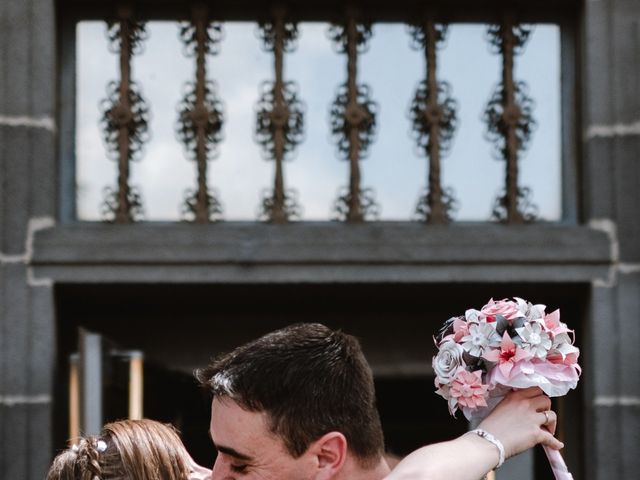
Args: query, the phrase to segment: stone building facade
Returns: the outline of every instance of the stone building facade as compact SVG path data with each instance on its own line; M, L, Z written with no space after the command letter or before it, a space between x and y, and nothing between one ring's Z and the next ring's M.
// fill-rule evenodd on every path
M73 74L64 48L63 16L110 3L98 0L3 0L0 4L0 479L42 479L64 432L59 418L66 402L62 381L69 339L83 322L98 330L106 322L97 310L103 308L134 322L145 310L160 315L178 305L173 315L197 318L184 325L216 338L214 351L246 338L241 333L265 330L255 323L263 304L272 327L284 320L323 319L356 331L361 335L378 376L410 375L419 359L420 344L412 342L412 333L424 327L415 314L424 304L442 318L448 310L442 299L478 298L515 289L551 299L576 316L584 368L581 388L567 405L565 435L575 446L568 459L580 479L632 479L640 469L640 225L637 207L640 201L640 3L634 0L526 1L513 3L532 12L558 8L576 24L575 41L566 45L575 60L575 92L575 104L563 107L563 114L576 125L575 170L570 179L575 196L573 220L549 224L514 225L484 224L431 225L375 222L347 225L339 223L151 224L111 225L75 221L67 215L73 172L63 147L70 107L61 91ZM163 340L178 365L187 370L202 357L189 355L194 338ZM160 356L148 334L161 336L147 317L131 341ZM207 327L202 315L222 305L219 325ZM299 305L299 311L278 311L280 304ZM501 9L502 2L487 2L487 8ZM193 351L207 351L205 340ZM334 311L322 310L325 303L335 306ZM394 319L393 304L402 312ZM161 11L168 2L156 2ZM471 2L459 1L460 10ZM186 297L192 307L181 306ZM159 325L171 325L166 317ZM246 308L253 298L254 310Z

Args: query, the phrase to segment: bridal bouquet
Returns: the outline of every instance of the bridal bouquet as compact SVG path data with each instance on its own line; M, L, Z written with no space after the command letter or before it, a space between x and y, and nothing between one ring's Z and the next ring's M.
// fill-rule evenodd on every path
M573 332L560 319L559 309L547 314L544 305L531 303L517 297L512 300L491 300L479 310L470 309L462 316L449 319L439 332L436 342L439 351L433 360L437 393L448 401L449 411L453 415L460 409L468 420L485 417L502 399L511 390L538 386L550 397L562 396L577 386L581 369L578 363L579 349L573 345L574 341ZM546 450L557 478L571 478L558 452Z

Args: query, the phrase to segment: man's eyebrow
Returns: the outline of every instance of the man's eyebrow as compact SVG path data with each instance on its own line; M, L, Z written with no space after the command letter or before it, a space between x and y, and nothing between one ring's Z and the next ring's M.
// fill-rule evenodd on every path
M238 459L246 461L252 461L253 457L243 453L239 452L233 448L222 445L216 444L211 433L211 430L208 430L208 435L212 442L214 447L217 451L231 456Z
M216 445L214 441L214 446L218 452L221 452L225 454L244 461L252 461L253 457L243 453L239 452L233 448L222 445L217 444Z

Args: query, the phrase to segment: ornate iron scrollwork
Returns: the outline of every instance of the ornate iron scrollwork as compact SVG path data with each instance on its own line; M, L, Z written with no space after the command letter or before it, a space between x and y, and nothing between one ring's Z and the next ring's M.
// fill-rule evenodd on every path
M410 109L410 116L413 126L413 135L418 147L418 151L429 159L428 184L419 197L415 212L418 219L431 224L443 224L451 221L453 212L458 206L451 188L443 188L441 184L441 158L450 150L457 125L457 102L452 98L450 84L444 81L437 81L437 49L444 43L447 33L447 26L428 20L423 23L410 27L413 40L412 46L425 52L427 72L426 79L420 82L413 99Z
M338 88L337 96L331 107L331 131L338 148L339 156L350 163L350 173L349 186L340 192L334 206L334 212L338 221L359 222L378 218L380 209L376 202L372 188L361 188L361 175L359 161L367 155L376 133L376 123L377 105L371 98L370 88L366 85L357 83L357 63L358 53L364 52L368 47L368 42L372 35L371 24L357 20L357 11L348 8L346 22L342 25L332 25L329 30L329 36L339 53L347 54L347 81Z
M118 223L126 223L142 219L143 214L142 201L138 189L129 185L130 162L141 158L142 147L149 137L148 127L149 109L138 86L131 79L131 59L134 54L140 53L144 41L147 37L144 23L134 20L131 8L127 6L119 6L117 10L117 19L108 23L108 35L111 51L120 55L120 82L111 81L107 86L108 97L101 102L101 118L100 122L109 157L118 162L118 181L117 188L105 187L104 192L104 200L101 210L104 220Z
M283 162L290 159L295 149L304 138L304 103L300 100L296 83L291 81L283 81L284 54L294 49L298 34L297 25L286 18L287 13L284 7L273 8L271 22L260 22L259 31L265 50L274 53L274 61L275 81L262 82L260 97L257 106L257 113L255 133L257 142L261 145L266 158L275 162L274 189L265 191L259 209L259 219L276 223L284 223L300 217L301 209L297 200L297 193L292 189L285 189Z
M192 13L192 21L181 25L180 36L185 46L185 54L196 58L196 80L186 85L186 92L178 107L179 114L176 128L178 137L184 145L191 160L197 163L197 188L187 190L182 208L182 215L184 219L202 223L221 219L223 210L216 190L208 187L207 169L208 161L215 159L218 153L217 148L222 139L222 128L224 123L223 106L217 95L217 85L212 80L207 80L206 65L206 55L217 55L223 35L221 23L210 22L207 6L203 4L195 4Z
M512 15L506 15L501 24L489 26L487 34L494 52L502 54L503 64L501 81L492 95L485 110L483 118L487 125L486 137L494 144L494 154L497 158L506 160L505 187L495 200L492 216L495 220L506 223L520 223L534 221L537 215L537 209L530 200L531 192L529 188L518 186L518 158L528 147L536 123L533 117L534 102L529 96L525 82L514 81L514 57L521 53L532 31L532 27L516 24Z

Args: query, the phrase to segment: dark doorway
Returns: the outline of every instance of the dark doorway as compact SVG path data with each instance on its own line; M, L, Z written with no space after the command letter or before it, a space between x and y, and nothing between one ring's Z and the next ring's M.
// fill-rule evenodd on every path
M501 298L518 295L555 308L562 306L564 318L574 326L583 315L587 289L584 285L501 284L492 286L479 284L295 284L241 285L137 284L85 285L57 285L56 296L58 315L58 373L54 441L55 449L63 448L67 437L66 365L68 357L76 348L76 330L81 326L104 335L126 348L141 350L145 356L145 416L176 424L182 432L185 443L197 461L210 466L215 455L208 436L209 403L193 379L193 370L207 364L211 357L275 329L296 322L321 322L357 336L374 371L380 412L389 450L400 456L425 444L452 438L466 430L466 421L449 417L445 402L434 393L430 359L435 350L432 337L444 320L472 306L481 307L490 297ZM579 435L576 429L567 429L567 435Z

